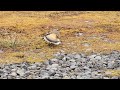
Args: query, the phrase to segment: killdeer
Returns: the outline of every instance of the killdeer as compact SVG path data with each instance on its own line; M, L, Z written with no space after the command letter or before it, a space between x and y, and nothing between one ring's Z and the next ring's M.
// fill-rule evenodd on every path
M57 45L61 44L61 41L58 39L56 34L54 33L50 33L52 34L48 34L44 36L44 40L50 44Z

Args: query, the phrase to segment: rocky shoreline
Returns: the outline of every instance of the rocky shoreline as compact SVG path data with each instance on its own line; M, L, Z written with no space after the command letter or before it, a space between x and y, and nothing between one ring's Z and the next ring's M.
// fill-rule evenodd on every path
M0 64L0 79L119 79L120 77L119 72L117 76L107 75L111 73L110 72L106 72L106 70L120 70L120 52L118 51L114 51L109 54L96 54L88 55L88 56L84 54L71 54L59 53L55 54L55 58L48 60L44 62L36 63L23 62L23 63L5 64L4 65Z

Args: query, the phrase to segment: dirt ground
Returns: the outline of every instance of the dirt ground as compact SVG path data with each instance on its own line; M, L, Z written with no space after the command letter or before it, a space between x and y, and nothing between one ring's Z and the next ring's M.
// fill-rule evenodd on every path
M53 57L53 54L62 50L66 52L67 53L84 53L89 54L93 52L96 53L108 53L112 51L113 50L120 50L120 12L118 11L0 11L0 48L3 52L4 53L0 53L0 63L13 63L26 61L31 62L38 62L42 61L47 60ZM62 44L58 46L52 47L49 46L42 38L45 34L54 29L58 29L60 33L60 39L62 42Z

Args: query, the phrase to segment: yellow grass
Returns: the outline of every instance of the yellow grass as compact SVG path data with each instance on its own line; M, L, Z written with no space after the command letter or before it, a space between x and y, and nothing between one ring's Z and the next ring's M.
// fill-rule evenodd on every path
M0 14L0 48L5 52L2 54L0 54L0 63L11 63L27 61L32 62L39 62L52 58L54 53L59 52L57 51L63 50L67 53L78 52L78 53L83 52L83 53L98 52L104 53L105 52L109 52L113 50L120 50L120 12L118 11L88 11L59 11L1 11ZM60 39L62 42L62 44L58 46L54 47L50 47L42 38L44 34L50 31L55 28L58 28L60 32ZM76 36L75 34L77 33L83 33L83 35L81 36ZM85 43L89 43L89 46L84 46ZM106 41L104 40L109 40L110 42Z
M106 70L105 73L105 75L111 77L116 76L120 76L120 70Z

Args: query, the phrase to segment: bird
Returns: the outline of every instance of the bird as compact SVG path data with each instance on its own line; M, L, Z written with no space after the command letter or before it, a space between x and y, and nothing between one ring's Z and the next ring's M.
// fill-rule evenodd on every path
M46 42L50 44L57 45L61 44L60 38L59 40L57 36L55 33L49 33L47 34L43 37Z

